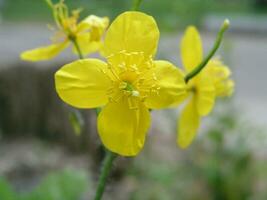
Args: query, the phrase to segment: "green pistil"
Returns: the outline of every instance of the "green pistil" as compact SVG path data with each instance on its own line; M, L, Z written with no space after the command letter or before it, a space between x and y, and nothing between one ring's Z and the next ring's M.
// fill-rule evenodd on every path
M127 86L126 84L125 90L130 91L131 92L135 90L133 86L133 85L128 82L126 82Z
M140 95L138 91L136 90L135 89L133 85L128 82L124 82L122 83L123 85L121 88L124 90L128 92L133 96L138 97Z

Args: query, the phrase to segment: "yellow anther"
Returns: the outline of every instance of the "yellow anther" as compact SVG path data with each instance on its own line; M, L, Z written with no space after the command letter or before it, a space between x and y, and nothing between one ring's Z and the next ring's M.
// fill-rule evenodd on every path
M120 82L119 84L119 88L122 89L126 89L127 87L127 83L125 82Z

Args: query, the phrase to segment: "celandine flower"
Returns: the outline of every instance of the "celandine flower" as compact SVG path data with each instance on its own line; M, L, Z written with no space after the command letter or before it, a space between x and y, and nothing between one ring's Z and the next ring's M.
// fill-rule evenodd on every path
M109 23L109 19L106 17L101 18L94 15L91 15L87 17L78 24L78 21L80 10L73 10L70 16L67 6L64 4L64 0L61 0L58 4L53 5L51 1L47 0L53 11L54 19L55 19L58 30L52 39L53 44L48 46L38 48L31 50L26 51L21 54L21 58L24 60L33 61L47 60L53 58L70 45L70 43L75 41L83 54L88 54L100 50L103 44L102 37ZM77 52L76 48L78 47L74 47L74 52Z
M140 12L126 12L118 16L107 31L104 43L103 50L107 63L97 59L86 59L77 61L66 65L56 72L55 77L56 90L63 101L75 107L82 108L94 108L104 106L98 117L98 131L101 139L106 148L113 152L126 156L133 156L139 153L143 146L145 141L146 134L150 125L150 116L149 109L158 109L178 104L185 98L186 88L182 72L170 63L166 61L154 61L153 58L156 52L159 38L159 31L156 23L152 17Z
M231 73L227 66L223 65L219 59L213 59L208 62L206 67L197 75L190 80L189 79L187 91L188 99L187 104L183 110L179 119L178 120L178 138L177 142L180 147L185 148L191 143L195 136L200 125L201 117L205 116L210 113L213 108L216 97L230 96L232 94L234 86L234 82L228 78ZM182 61L184 66L187 73L191 72L202 60L202 44L200 36L196 28L190 25L187 29L182 39L181 50Z

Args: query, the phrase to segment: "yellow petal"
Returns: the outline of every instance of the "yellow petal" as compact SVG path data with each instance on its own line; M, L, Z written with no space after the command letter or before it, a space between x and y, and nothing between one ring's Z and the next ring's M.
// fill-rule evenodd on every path
M180 117L178 120L178 125L177 129L178 133L177 143L181 148L185 148L189 146L192 142L195 137L200 124L200 117L197 112L196 106L196 102L194 98L192 99L191 99L182 112Z
M222 97L231 96L233 94L235 86L235 82L232 80L231 80L228 79L224 81L219 84L216 85L216 96Z
M82 108L92 108L101 106L107 103L108 100L107 91L109 88L111 83L109 78L104 72L107 68L107 64L100 60L96 59L86 59L73 62L64 66L56 72L55 77L56 90L61 99L67 103L75 107Z
M180 69L176 67L171 63L166 61L154 61L155 65L155 69L154 73L157 80L157 87L159 88L158 93L154 93L146 99L145 103L148 108L157 109L164 108L176 105L180 103L185 99L186 95L186 85L184 80L184 76Z
M231 76L231 72L230 70L227 66L223 64L221 60L217 58L213 59L211 59L208 63L206 67L203 69L205 70L217 79L221 79L220 80L229 78L230 74Z
M111 151L123 156L134 156L138 154L143 147L145 140L146 134L150 125L150 115L148 110L140 101L137 109L129 109L129 103L127 97L123 97L119 102L109 102L103 109L100 113L98 119L98 130L102 141L105 147Z
M82 33L84 34L79 34L77 37L77 42L79 45L81 51L83 55L86 55L101 50L102 46L103 46L103 42L101 40L97 41L91 41L90 38L90 33ZM74 53L76 53L77 55L77 50L75 46L73 48Z
M205 116L210 113L213 107L215 102L216 94L215 88L214 86L212 77L207 73L206 74L204 70L202 73L200 73L196 80L197 87L196 102L197 109L200 116Z
M199 34L197 30L194 26L189 26L186 30L181 42L181 51L182 61L185 68L188 72L189 72L195 68L202 60L202 42Z
M229 78L231 74L231 72L229 68L225 65L218 59L212 59L208 64L204 70L206 70L210 75L213 79L214 84L216 92L216 96L222 97L226 96L230 96L233 92L234 88L234 82L231 80Z
M68 46L69 42L68 41L64 41L66 42L55 44L54 44L44 47L37 48L32 50L25 51L20 55L21 59L29 61L37 61L48 60L53 58L56 56L63 50Z
M88 16L78 24L78 32L82 32L92 28L98 28L104 31L108 26L109 24L109 18L107 17L99 17L94 15L90 15Z
M127 52L142 52L147 56L145 57L153 56L156 52L157 47L159 38L159 31L156 23L154 19L150 16L140 12L128 11L130 12L125 12L117 17L113 22L107 31L104 43L104 52L106 57L110 55L124 50Z

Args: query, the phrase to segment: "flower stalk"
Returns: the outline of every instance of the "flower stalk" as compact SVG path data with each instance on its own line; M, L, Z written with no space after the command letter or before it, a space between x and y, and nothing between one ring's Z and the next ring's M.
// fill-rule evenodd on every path
M79 59L84 59L84 57L82 53L81 49L76 39L77 38L75 38L71 39L72 42L75 47L79 57Z
M196 75L202 71L209 61L213 56L216 52L220 45L223 38L223 36L225 32L229 27L230 23L228 19L226 19L223 23L217 35L217 37L213 47L209 53L199 65L189 73L186 75L185 80L186 83L191 79L196 76Z
M133 3L132 10L135 11L139 10L139 8L143 0L133 0Z
M51 0L45 0L48 6L53 10L53 4Z
M107 150L106 153L105 158L103 162L103 163L99 180L97 187L97 188L94 200L101 200L103 195L107 180L108 177L112 167L113 162L117 156L118 155L112 152Z

